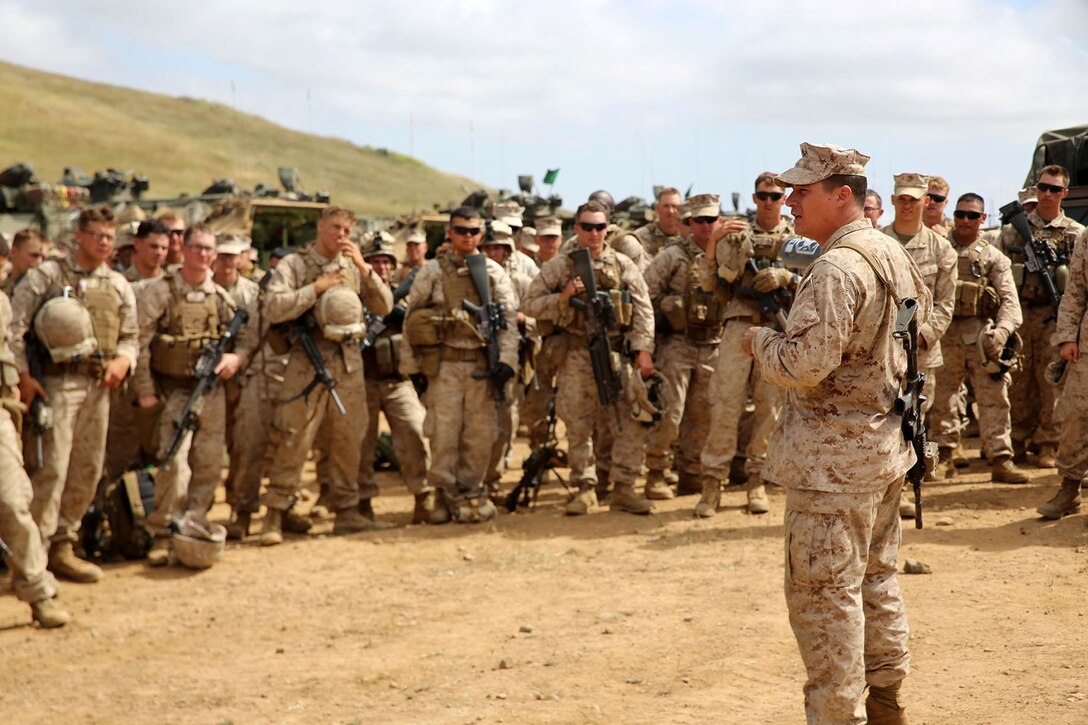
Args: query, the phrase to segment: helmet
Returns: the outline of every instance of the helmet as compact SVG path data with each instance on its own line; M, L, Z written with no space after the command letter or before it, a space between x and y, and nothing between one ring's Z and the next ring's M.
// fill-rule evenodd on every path
M187 514L182 520L174 525L173 542L176 558L183 565L192 569L208 569L219 560L225 547L226 528L219 524L202 524Z
M628 366L624 366L629 370L626 389L632 417L644 426L649 427L661 420L664 413L668 408L669 388L663 376L657 371L653 372L648 378L644 379L638 371Z
M369 240L364 240L361 246L361 250L365 261L377 256L387 256L393 260L394 266L397 261L394 249L394 239L391 234L385 231L378 231L373 234Z
M1015 370L1019 368L1023 344L1022 339L1016 331L1010 334L997 360L990 359L985 349L984 340L989 332L996 328L992 320L987 322L981 331L978 338L978 347L983 370L993 376L999 377L1009 370Z
M513 252L515 248L514 241L510 225L502 221L496 220L487 222L487 234L485 238L481 243L481 246L492 245L499 245L508 247Z
M98 351L98 344L94 333L91 315L87 308L79 299L70 296L71 288L65 287L63 295L46 301L39 310L34 320L34 333L49 353L53 362L58 363L78 361Z
M314 308L315 318L325 338L331 340L340 342L365 335L365 326L362 303L358 295L348 287L336 286L324 292L319 298Z

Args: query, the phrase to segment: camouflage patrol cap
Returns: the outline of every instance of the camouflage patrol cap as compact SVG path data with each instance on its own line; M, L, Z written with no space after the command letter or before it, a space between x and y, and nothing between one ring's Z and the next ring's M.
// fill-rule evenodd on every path
M1036 187L1032 186L1020 190L1018 193L1018 202L1022 205L1029 203L1038 203L1038 196Z
M228 232L217 235L215 249L217 254L225 254L238 255L247 252L250 248L249 242L243 236Z
M848 149L834 145L802 143L800 147L802 155L792 168L777 176L774 183L784 188L799 185L813 184L834 175L844 175L863 176L865 172L865 165L870 158L855 149Z
M518 244L520 248L534 254L539 251L539 246L536 241L537 231L535 227L525 226L518 235Z
M721 215L720 200L720 196L713 194L700 194L695 196L690 197L687 203L690 217L717 217Z
M691 215L691 208L688 202L683 202L680 206L678 210L678 217L683 223L690 219Z
M902 173L894 175L894 188L893 195L897 197L902 195L906 195L916 199L921 199L927 194L929 187L929 177L918 173Z
M406 237L406 244L426 244L427 242L426 235L423 229L418 228L412 228L408 233Z
M522 216L524 212L524 208L516 203L512 202L495 203L492 207L492 213L493 219L500 221L512 228L515 227L519 228L523 226Z
M554 217L536 218L536 224L537 236L562 236L562 226L560 220Z
M389 232L382 230L374 233L366 240L362 247L363 256L365 261L378 256L386 256L393 260L394 266L396 263L396 257L394 249L394 238Z

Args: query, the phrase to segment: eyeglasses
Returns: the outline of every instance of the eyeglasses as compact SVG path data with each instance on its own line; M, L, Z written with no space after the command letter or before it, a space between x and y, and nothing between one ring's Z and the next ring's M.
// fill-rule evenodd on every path
M691 218L691 223L704 224L708 225L715 223L719 218L715 216L699 216Z
M467 236L476 236L480 234L482 230L480 227L453 226L452 231L458 235Z
M590 232L594 231L598 232L602 232L606 230L609 224L605 223L599 223L579 222L579 226L583 231Z
M1059 194L1065 190L1065 187L1042 182L1036 183L1036 189L1041 192L1045 192L1055 194Z
M952 215L958 219L967 219L973 221L979 220L983 216L983 212L963 210L955 210Z
M104 241L108 240L113 241L116 239L115 233L109 232L100 232L85 230L80 230L80 233L92 238L92 239Z
M927 193L927 196L935 203L942 203L946 201L947 197L948 196L935 193Z
M770 200L776 202L783 198L784 194L780 192L757 191L755 194L756 198L760 201L765 201Z
M883 210L880 207L875 207L867 206L863 208L864 213L872 213Z

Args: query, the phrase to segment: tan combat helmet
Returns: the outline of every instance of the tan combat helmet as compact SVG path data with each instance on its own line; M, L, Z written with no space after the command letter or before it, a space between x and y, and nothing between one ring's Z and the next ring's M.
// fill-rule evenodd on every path
M395 240L389 232L383 230L374 233L369 239L365 239L361 245L364 260L369 261L371 258L379 256L388 256L393 262L394 266L398 264L394 248Z
M34 320L34 332L41 344L45 347L54 363L78 362L98 352L98 343L94 332L91 315L86 306L78 299L70 296L71 287L66 287L63 295L46 301L39 310Z
M314 308L314 316L325 338L333 341L344 342L354 339L360 339L366 334L362 302L357 294L346 286L337 286L325 291L319 298Z

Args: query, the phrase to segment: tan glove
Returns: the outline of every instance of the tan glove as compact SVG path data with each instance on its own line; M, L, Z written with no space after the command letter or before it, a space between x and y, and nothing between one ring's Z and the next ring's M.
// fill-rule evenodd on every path
M1009 332L1001 328L994 328L984 333L983 342L983 348L988 358L992 360L999 360L1009 336Z
M758 292L763 293L768 293L780 288L784 288L789 286L793 278L793 273L787 269L781 268L769 267L758 272L754 278L753 285Z

